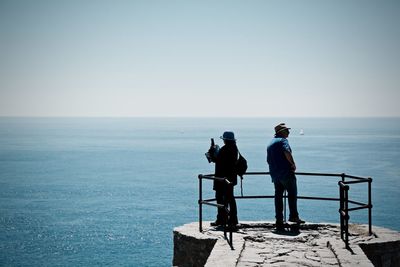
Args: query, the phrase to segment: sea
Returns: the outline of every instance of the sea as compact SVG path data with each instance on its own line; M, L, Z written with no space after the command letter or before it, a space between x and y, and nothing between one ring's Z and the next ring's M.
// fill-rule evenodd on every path
M31 118L1 117L0 122L0 266L171 266L173 254L173 228L184 224L198 221L199 174L212 174L215 166L209 163L204 155L210 145L210 137L222 147L221 135L226 130L234 131L241 154L248 160L249 172L268 172L265 158L266 148L274 134L273 126L284 121L292 129L289 138L298 172L346 174L372 178L372 224L400 231L400 215L398 208L400 201L400 118ZM298 199L300 217L308 222L339 222L339 202ZM297 175L298 196L339 197L338 177L326 177ZM275 220L273 199L237 199L239 221ZM273 186L269 175L243 176L243 195L273 195ZM350 185L349 198L363 203L368 203L368 186L364 183ZM364 209L350 212L350 223L368 223L368 211ZM216 209L211 206L203 206L203 221L215 221ZM203 181L203 198L213 198L212 181ZM235 189L235 195L241 195L239 183Z

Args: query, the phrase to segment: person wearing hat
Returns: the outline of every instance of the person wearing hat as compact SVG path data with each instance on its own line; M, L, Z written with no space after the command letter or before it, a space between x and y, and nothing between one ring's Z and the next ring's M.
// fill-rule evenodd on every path
M292 155L292 151L287 139L289 135L289 129L284 123L280 123L275 128L275 135L267 148L267 162L269 166L270 175L275 188L275 208L276 226L277 230L283 230L283 196L285 189L288 193L289 213L289 222L304 223L304 221L300 219L297 209L297 188L295 172L296 166Z
M224 141L224 146L221 147L216 157L215 164L215 176L225 178L231 183L226 185L226 182L214 180L213 189L215 190L216 200L218 204L229 206L230 215L228 219L228 214L225 208L218 208L217 218L216 221L211 223L212 226L224 225L227 223L232 230L236 230L238 222L236 201L234 195L234 187L237 183L237 175L234 167L238 157L238 150L234 133L226 130L220 138Z

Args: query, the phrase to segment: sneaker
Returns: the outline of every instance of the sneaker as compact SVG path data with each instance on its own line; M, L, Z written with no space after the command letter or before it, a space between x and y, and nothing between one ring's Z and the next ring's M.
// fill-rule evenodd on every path
M289 218L289 221L292 222L299 224L302 224L306 222L302 220L298 217L294 218Z

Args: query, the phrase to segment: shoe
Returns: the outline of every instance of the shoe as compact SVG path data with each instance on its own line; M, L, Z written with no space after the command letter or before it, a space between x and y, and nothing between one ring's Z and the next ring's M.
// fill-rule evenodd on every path
M218 221L214 221L216 222L211 222L210 225L213 226L221 226L224 224Z
M283 220L277 220L275 225L276 229L276 231L281 232L285 230L284 227L284 225Z
M298 217L294 218L289 218L289 221L292 222L299 224L302 224L306 222L302 220Z

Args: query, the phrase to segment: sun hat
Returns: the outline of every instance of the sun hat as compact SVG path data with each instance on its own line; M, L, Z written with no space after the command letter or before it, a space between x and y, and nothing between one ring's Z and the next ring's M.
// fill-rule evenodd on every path
M285 124L286 123L281 123L276 126L275 127L275 133L277 134L282 131L284 130L288 130L292 128L288 128Z
M224 140L234 141L236 140L234 136L234 132L229 131L225 131L221 137L220 138Z

